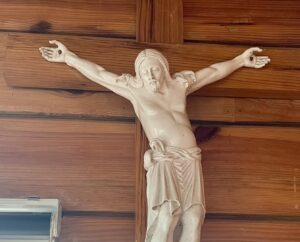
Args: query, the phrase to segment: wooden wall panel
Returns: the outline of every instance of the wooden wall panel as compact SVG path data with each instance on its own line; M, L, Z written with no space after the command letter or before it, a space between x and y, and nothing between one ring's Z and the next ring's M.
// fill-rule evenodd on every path
M3 61L5 56L5 52L7 45L7 34L5 33L0 33L0 63L4 64L3 63ZM1 70L3 67L1 64L0 66Z
M135 205L135 184L134 125L129 123L89 121L33 119L21 119L1 118L0 123L0 197L6 197L15 198L32 196L36 195L45 198L57 198L62 200L63 209L71 211L100 211L133 212Z
M257 122L267 122L271 123L282 122L295 122L299 124L300 120L300 100L283 100L261 99L240 99L236 99L235 106L236 115L235 116L235 122L250 122L255 120Z
M3 60L5 53L7 35L0 34L0 113L10 115L14 114L21 115L35 115L92 119L132 119L135 117L133 109L131 105L127 100L109 92L70 91L64 90L38 90L14 88L8 86L5 82L2 72ZM224 98L192 96L188 98L187 109L189 116L192 120L233 122L300 122L300 105L298 100L282 100L262 99L240 98Z
M127 100L110 92L99 92L63 90L46 90L14 88L7 86L0 70L0 115L19 115L47 117L47 116L56 117L80 119L120 120L134 120L135 116L132 106Z
M299 216L300 193L298 192L300 165L299 161L300 151L300 129L296 128L245 126L222 126L216 136L208 141L200 144L203 152L203 169L207 208L208 213L252 214L264 214L280 215Z
M172 43L174 44L183 43L183 9L182 0L137 0L137 29L136 27L137 34L136 34L138 42L165 43Z
M77 241L84 242L130 242L134 241L134 220L131 218L106 217L92 216L64 216L62 222L62 230L59 242L73 242Z
M300 100L286 100L243 98L226 98L206 97L190 96L187 100L187 111L190 119L194 121L212 121L227 122L266 123L282 123L299 124L300 120Z
M119 74L128 72L133 74L134 70L134 61L136 56L141 49L150 47L160 49L170 61L171 71L174 72L186 69L197 70L208 66L211 64L231 59L245 50L245 47L224 45L179 45L155 44L138 44L133 42L129 42L112 40L110 41L98 38L86 37L79 38L63 36L15 34L9 36L8 44L4 66L4 73L6 80L10 85L22 87L75 89L94 90L103 91L102 87L91 82L82 77L78 72L60 63L50 63L42 59L38 50L40 46L47 45L47 40L56 38L64 42L71 50L75 51L78 55L100 64L111 71ZM285 98L292 99L300 96L299 68L300 50L295 48L266 48L265 55L269 55L273 62L267 67L261 70L250 68L244 68L234 73L222 81L216 83L203 88L195 94L207 96L261 97Z
M136 12L134 0L91 0L87 1L83 0L71 1L58 1L16 0L11 1L5 0L0 2L1 15L0 16L0 30L35 32L79 34L108 36L113 37L124 37L135 38L135 20Z
M207 219L204 224L203 229L202 240L200 241L207 242L231 242L233 241L244 242L298 242L300 237L300 222L278 221L262 221L232 220L223 220Z
M36 195L43 197L57 197L63 200L63 206L66 210L83 211L114 211L132 212L134 208L135 172L133 133L133 126L128 124L85 121L22 119L1 119L0 152L1 167L0 172L1 184L0 197L24 197ZM300 196L297 190L300 166L298 161L300 131L296 128L284 128L223 126L217 136L207 142L200 145L203 151L203 167L205 183L205 189L208 213L263 214L288 215L292 216L299 215L299 207Z
M64 90L37 90L14 88L8 86L5 82L0 69L0 113L10 115L14 114L19 115L32 115L81 118L88 119L132 119L135 117L132 106L127 100L109 92L70 91ZM283 122L287 123L300 121L300 105L298 100L282 100L262 99L240 98L225 98L203 97L192 96L188 98L187 109L189 116L192 120L234 122ZM4 55L4 45L5 39L2 34L1 50L0 53L0 68L3 63L1 59Z
M62 199L65 211L61 241L133 241L141 238L145 230L144 213L138 214L136 224L136 238L132 215L139 200L146 199L141 195L136 199L135 189L142 173L136 173L136 155L142 157L143 146L145 137L136 131L132 122L135 116L129 102L86 80L78 73L61 64L51 64L42 59L36 48L47 44L51 38L63 41L81 56L89 59L117 73L127 72L134 73L133 65L136 55L141 49L151 47L159 49L169 58L172 71L187 69L197 70L214 63L232 58L251 45L269 46L263 54L271 56L271 63L265 70L243 69L220 82L203 89L188 99L188 112L191 119L207 125L215 125L215 121L223 124L215 137L199 145L203 151L203 164L208 215L203 230L203 241L213 242L217 241L228 242L234 240L244 242L277 241L297 242L299 237L299 205L300 199L297 187L299 178L299 142L300 104L298 100L300 96L299 67L300 54L299 49L299 3L295 1L246 1L234 0L229 3L219 0L183 0L184 23L176 21L182 18L182 12L165 2L147 0L54 1L15 0L11 1L1 1L0 32L34 32L47 34L14 34L0 33L0 197L22 197L37 195ZM165 42L168 35L170 43L177 35L182 43L182 32L178 34L172 30L181 30L184 24L184 37L187 42L201 42L201 45L188 44L178 45L135 43L133 39L143 42ZM153 4L157 8L148 10L145 18L135 12L137 1L137 12L141 14L139 7ZM128 40L105 39L88 36L124 37ZM245 123L278 125L274 126L237 126ZM138 21L151 20L146 28L135 20L138 15ZM162 24L174 16L181 16L167 25ZM10 87L51 88L35 90ZM135 146L140 146L140 152L135 153ZM236 124L236 126L225 126L227 122ZM173 27L165 31L161 31L165 26ZM283 124L294 128L278 127ZM99 120L112 120L108 123ZM4 83L4 77L10 86ZM124 123L111 122L118 120Z
M146 175L146 171L144 168L144 154L149 148L148 140L142 126L141 122L137 120L136 125L136 198L135 221L135 236L136 242L141 242L145 240L146 231L147 227L147 203L146 186L147 182Z
M234 241L245 242L298 242L300 234L299 230L300 222L286 221L258 221L236 220L214 219L207 218L203 226L202 239L203 242L214 242L218 241L223 242L230 242ZM113 218L94 216L64 216L62 222L62 233L59 242L71 242L75 241L88 242L98 242L99 240L102 242L132 242L134 239L134 223L133 219L127 218ZM175 240L175 242L178 242L179 237L178 232Z
M135 119L135 115L132 106L129 101L110 92L91 92L87 91L79 92L75 92L63 90L38 90L15 88L7 86L0 72L0 115L19 115L49 117L55 117L85 119L114 120L131 120ZM187 102L187 111L191 120L196 121L240 122L264 123L268 122L277 123L300 123L300 100L283 100L263 99L241 98L221 98L190 96Z
M296 0L290 0L286 1L282 0L275 1L271 0L265 0L261 1L257 0L250 1L236 0L232 1L212 0L184 0L184 36L185 40L202 41L208 42L244 44L251 45L270 45L293 46L299 46L300 40L299 23L300 25L300 3Z

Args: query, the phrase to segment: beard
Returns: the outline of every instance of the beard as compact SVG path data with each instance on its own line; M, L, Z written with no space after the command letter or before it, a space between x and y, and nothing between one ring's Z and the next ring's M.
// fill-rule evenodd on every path
M160 86L160 82L154 79L149 82L150 89L154 92L159 92Z

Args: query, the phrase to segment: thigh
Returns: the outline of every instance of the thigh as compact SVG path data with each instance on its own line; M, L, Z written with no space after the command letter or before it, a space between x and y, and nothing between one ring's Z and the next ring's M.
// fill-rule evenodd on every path
M200 205L195 205L186 210L183 214L181 220L183 224L183 228L182 233L180 238L180 242L200 242L201 230L201 226L204 220L205 212L204 208L203 206L199 204Z
M153 230L152 234L147 235L147 236L151 237L151 242L173 242L173 236L174 230L178 222L180 214L178 213L172 214L169 202L165 202L160 208L157 220L156 228Z
M190 208L183 212L181 219L183 225L186 224L193 227L203 224L205 215L205 210L203 206L199 204L198 204L190 207Z

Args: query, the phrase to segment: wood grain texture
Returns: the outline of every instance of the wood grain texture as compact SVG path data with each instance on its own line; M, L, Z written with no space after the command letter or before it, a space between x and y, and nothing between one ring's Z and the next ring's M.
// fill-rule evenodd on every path
M3 47L0 51L0 114L13 114L51 116L59 116L77 118L104 119L134 118L135 116L132 106L127 100L109 92L70 91L64 90L38 90L14 88L8 86L5 82L1 72L2 68L3 58L1 62L1 56L4 57L4 47L6 39L4 35L0 35L0 48ZM225 98L207 97L189 96L187 103L187 109L190 120L208 121L235 122L275 122L294 123L300 121L300 100L294 100L255 99L251 98Z
M135 202L135 185L134 124L112 122L34 119L21 119L1 118L0 123L0 197L7 197L14 198L27 197L35 195L44 198L57 198L62 200L63 209L70 211L101 211L134 212Z
M125 99L111 92L99 92L63 90L56 89L49 90L14 88L7 86L0 70L0 115L19 115L47 117L57 117L79 119L120 120L133 120L135 117L132 105Z
M240 123L238 122L257 123L294 123L299 124L300 120L300 100L279 100L275 99L233 98L200 97L196 96L190 96L187 100L187 110L189 118L194 121L208 121L231 122Z
M137 3L137 41L141 42L164 43L172 43L174 44L183 43L183 11L182 0L163 0L165 1L157 0L138 0Z
M299 235L299 222L263 221L255 221L235 220L235 221L219 219L207 219L203 227L202 242L213 242L217 241L224 242L236 241L245 242L298 242ZM62 222L62 230L59 242L64 242L79 241L98 242L100 238L102 242L129 242L133 242L133 236L134 224L132 219L124 218L109 218L93 216L83 216L79 217L73 216L64 216Z
M300 222L261 221L257 221L235 220L237 221L207 219L204 224L203 229L202 237L201 241L206 242L234 242L232 241L244 242L298 242L300 237L300 233L299 229L300 225Z
M25 197L33 195L39 195L43 197L57 197L62 199L65 209L80 211L133 211L134 201L135 165L133 161L134 146L133 127L126 124L87 121L22 119L0 119L0 156L1 197ZM217 136L208 142L201 145L203 152L203 165L208 213L262 214L285 215L298 215L299 194L297 190L299 174L299 129L295 128L231 126L223 126ZM128 150L132 150L131 156L126 156ZM121 198L123 203L118 203Z
M148 141L146 135L143 130L141 123L138 120L136 123L136 201L135 234L135 238L137 242L141 242L145 240L147 224L147 206L146 185L146 172L144 168L144 154L148 148Z
M0 3L1 14L0 17L0 30L19 31L45 33L58 33L94 35L117 37L124 37L135 38L135 10L136 6L134 0L114 0L110 1L104 0L91 0L87 1L83 0L71 1L57 1L17 0L11 1L5 0Z
M57 117L79 119L120 120L135 119L134 111L129 101L111 92L91 92L87 91L79 92L75 92L64 90L44 90L13 88L6 85L0 70L0 115L19 115L49 117ZM194 121L242 122L249 122L256 123L260 122L285 123L300 123L300 100L294 100L255 99L251 98L223 98L190 96L187 101L187 111L190 119Z
M141 42L164 43L169 43L178 44L183 43L183 17L182 0L167 0L163 1L157 0L152 1L146 0L137 0L137 17L138 21L137 28L137 41ZM136 167L137 171L136 176L136 214L135 237L135 242L142 242L145 240L147 229L147 207L146 184L146 174L143 163L144 154L148 147L148 143L146 135L143 130L142 124L137 120L136 127Z
M38 90L15 88L8 86L3 77L3 59L5 55L5 48L7 40L7 34L0 34L0 114L10 114L25 115L67 117L80 119L84 118L97 119L133 119L134 117L133 108L127 100L109 92L97 92L66 90Z
M6 81L11 85L21 87L76 89L93 90L104 91L102 87L91 82L82 77L78 72L60 63L50 63L42 59L37 49L41 46L46 45L48 40L57 38L63 42L79 55L99 64L113 72L119 74L128 72L133 74L133 67L135 58L139 51L145 48L156 48L164 53L169 60L172 72L188 69L195 71L215 63L231 59L245 50L245 47L238 46L216 45L178 45L156 44L140 44L132 42L119 41L113 40L109 41L104 39L88 37L77 38L66 36L15 34L9 36L7 51L4 66L4 73ZM300 50L293 48L265 48L264 55L269 55L273 62L267 67L261 70L246 68L239 70L223 80L199 90L195 95L210 96L259 97L297 99L300 94L299 69Z
M183 7L182 0L166 0L162 1L158 0L153 0L153 12L152 17L153 15L152 28L152 42L157 43L171 43L176 44L183 43Z
M235 99L235 122L250 122L255 120L255 122L268 122L272 123L277 122L295 122L299 124L300 120L300 100L283 100L261 99L246 99L241 98L239 99Z
M184 0L184 39L209 42L228 43L254 45L270 45L293 46L299 46L300 40L299 26L300 22L300 6L299 1L295 0L281 1L272 1L268 0L260 1L256 0L252 1L248 1L236 0L228 2L220 0Z
M135 18L137 19L136 26L136 38L137 42L151 42L153 31L152 32L153 10L153 0L137 0L136 3L137 4L136 13L137 17Z
M1 33L0 36L0 65L1 63L0 68L1 70L3 67L2 65L4 60L5 54L8 38L8 34L6 33Z
M291 128L248 126L223 126L214 138L200 145L203 152L203 168L207 209L209 213L253 214L265 214L299 216L300 212L299 208L300 200L299 186L300 166L299 160L300 132L300 128Z
M133 219L125 218L115 218L92 216L64 216L62 222L62 228L61 235L58 241L61 242L73 242L77 241L84 242L130 242L134 241L134 223Z
M270 221L256 221L236 220L214 219L206 219L203 227L202 238L202 242L230 242L234 241L245 242L298 242L300 234L299 230L300 222ZM134 222L132 219L124 218L111 218L92 216L64 216L62 222L62 230L59 242L71 242L75 241L86 242L97 242L101 239L101 242L132 242L134 235ZM178 242L178 235L174 242Z

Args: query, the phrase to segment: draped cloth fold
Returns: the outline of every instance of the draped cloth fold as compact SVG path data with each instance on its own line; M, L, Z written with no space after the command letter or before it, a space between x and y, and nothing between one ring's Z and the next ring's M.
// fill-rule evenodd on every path
M188 209L194 205L200 205L205 212L205 202L203 184L203 178L201 164L201 150L197 147L186 149L170 146L165 147L162 141L158 139L155 139L150 142L151 149L145 152L144 159L144 166L147 171L147 190L148 212L147 231L146 242L150 242L156 227L160 206L167 202L170 210L170 214L175 214L178 210L183 213Z

